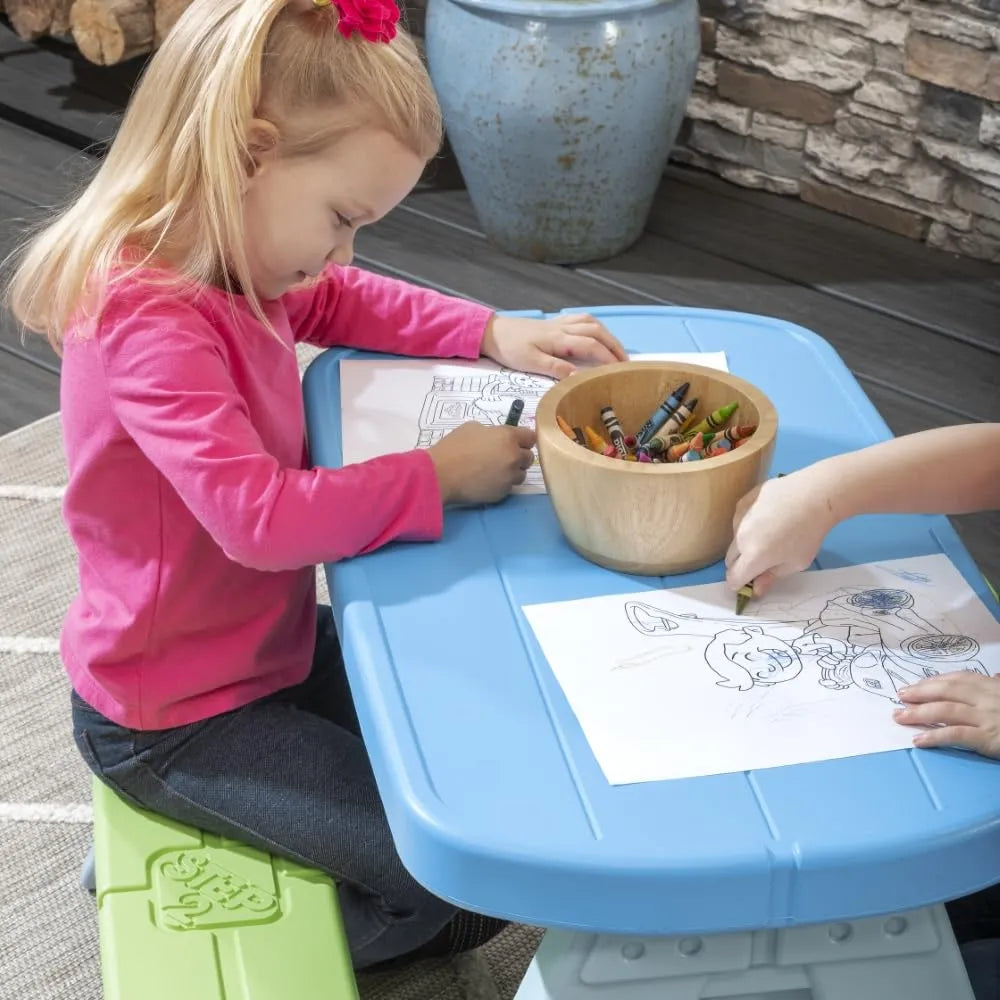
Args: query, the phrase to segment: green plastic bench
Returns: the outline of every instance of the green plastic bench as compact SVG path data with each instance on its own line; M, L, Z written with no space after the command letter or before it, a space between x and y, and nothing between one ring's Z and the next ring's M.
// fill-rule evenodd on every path
M326 875L295 863L201 831L132 806L95 778L93 784L95 883L105 1000L357 1000L358 996L334 885Z

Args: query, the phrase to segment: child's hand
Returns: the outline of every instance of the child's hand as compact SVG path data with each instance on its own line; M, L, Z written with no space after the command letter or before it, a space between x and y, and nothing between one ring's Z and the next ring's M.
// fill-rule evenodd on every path
M482 354L511 369L541 374L557 379L566 378L576 370L576 363L603 364L627 360L628 356L624 348L602 323L587 314L557 316L547 320L522 317L493 316L487 326L481 348Z
M726 555L727 585L735 590L753 581L755 596L763 596L777 578L803 570L813 561L825 536L836 522L827 499L830 491L822 466L812 466L787 476L769 480L743 497L737 505L734 517L734 537Z
M514 486L522 484L534 459L532 450L536 440L535 430L522 426L489 427L472 421L458 427L428 449L435 466L443 502L472 504L497 502L507 496Z
M928 725L937 727L917 734L912 742L918 747L960 746L994 758L1000 758L1000 679L969 671L959 671L924 679L898 692L899 698L907 705L894 711L894 719L904 725Z

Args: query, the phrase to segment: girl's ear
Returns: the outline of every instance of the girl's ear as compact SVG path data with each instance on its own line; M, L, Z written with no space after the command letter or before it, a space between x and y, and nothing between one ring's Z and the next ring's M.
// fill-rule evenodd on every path
M247 141L248 162L246 166L248 176L252 176L257 173L262 166L276 155L279 143L279 133L277 127L272 123L263 119L253 119L248 132Z

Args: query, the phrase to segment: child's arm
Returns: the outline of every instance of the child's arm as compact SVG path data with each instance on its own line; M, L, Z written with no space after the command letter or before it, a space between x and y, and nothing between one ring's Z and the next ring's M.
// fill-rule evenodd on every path
M837 455L779 479L770 480L740 500L734 519L734 539L727 556L727 583L735 589L753 581L755 593L764 594L774 578L802 570L811 564L826 534L840 521L859 514L896 512L957 514L1000 507L1000 424L973 424L936 429L901 437L854 452Z
M569 376L580 362L600 365L628 358L622 344L596 319L586 314L559 314L549 319L501 316L481 305L351 267L328 267L320 281L313 287L289 293L283 298L296 339L324 346L334 345L415 356L475 358L484 355L506 366L558 378Z
M375 549L397 538L432 540L441 536L443 503L496 501L525 476L535 435L528 428L463 426L429 449L388 455L338 469L302 469L302 434L293 432L282 446L290 451L279 460L265 444L253 423L226 359L226 347L219 333L195 310L183 304L123 299L94 339L70 345L73 351L99 351L106 386L93 386L85 380L67 381L64 392L107 394L113 413L123 428L217 544L234 561L255 569L278 571L341 559ZM298 378L290 374L291 392L299 393Z
M353 267L338 267L330 265L314 286L288 293L283 297L295 339L325 347L338 346L415 356L479 358L484 332L494 311L485 306Z

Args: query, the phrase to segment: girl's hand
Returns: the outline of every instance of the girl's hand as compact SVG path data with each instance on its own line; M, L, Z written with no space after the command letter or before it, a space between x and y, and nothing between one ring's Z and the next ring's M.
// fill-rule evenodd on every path
M973 750L990 757L1000 758L1000 679L969 671L959 671L924 679L899 691L898 696L906 705L893 713L895 721L905 725L924 725L936 727L917 734L912 743L921 748L957 746Z
M494 315L487 324L480 353L511 369L541 374L560 380L574 373L578 363L604 364L627 360L628 356L624 348L602 323L587 314L566 315L545 319Z
M769 480L743 497L737 505L733 520L734 536L725 559L727 570L726 583L734 590L752 582L755 596L763 596L777 578L806 569L813 561L825 536L836 522L829 501L831 484L822 465L815 465L786 476Z
M533 448L536 442L535 432L527 426L488 427L475 422L468 422L456 428L428 449L436 470L443 503L477 504L498 502L507 496L514 486L522 484L534 460Z

